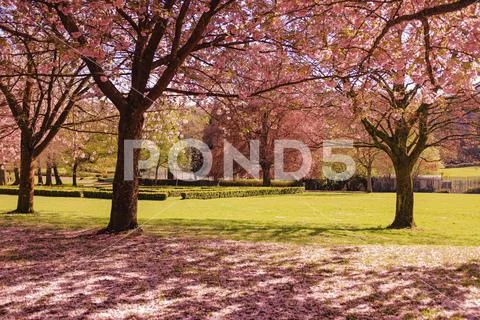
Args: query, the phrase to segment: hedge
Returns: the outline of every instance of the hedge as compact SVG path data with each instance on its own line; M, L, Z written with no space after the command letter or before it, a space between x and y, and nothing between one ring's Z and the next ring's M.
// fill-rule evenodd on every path
M165 194L169 197L181 197L181 193L185 192L210 190L214 190L218 187L176 187L156 186L158 187L140 187L139 189L140 193L145 194L156 194L161 193ZM101 191L112 192L113 188L110 186L102 186L97 188Z
M302 187L289 187L287 188L272 188L252 189L254 188L246 189L210 191L202 191L182 192L181 196L183 200L184 199L212 199L221 198L244 197L262 196L269 195L276 195L295 194L302 193L306 190Z
M85 198L104 199L112 199L113 193L112 191L108 191L99 190L95 191L84 191L83 193L83 197Z
M169 196L165 193L146 193L142 192L140 193L139 194L139 200L144 200L159 201L163 201L167 199L168 197Z
M153 192L143 192L143 191L139 193L138 199L141 200L164 201L168 198L168 195L165 193ZM83 194L84 198L109 199L112 199L113 195L113 191L107 191L99 190L97 191L84 191Z
M167 193L169 197L181 197L183 192L184 193L197 192L214 191L215 190L211 188L209 189L205 189L201 188L204 190L194 189L189 189L184 188L182 189L169 189L161 190Z
M468 190L464 192L467 194L480 194L480 188L473 188L472 189L468 189Z
M65 190L45 189L35 189L34 191L34 195L38 196L53 197L71 197L78 198L82 197L82 195L81 191L77 190Z
M156 181L153 179L139 179L140 185L145 186L167 186L176 187L180 186L187 187L216 187L220 186L237 187L259 187L263 185L262 180L256 179L240 179L229 181L231 180L203 180L187 181L171 179L161 179ZM302 182L294 181L272 180L272 186L277 187L289 187L300 186Z
M70 197L79 198L83 196L84 198L105 199L112 199L113 191L103 190L88 189L90 190L80 189L76 190L70 189L45 189L39 188L34 190L34 195L38 196L53 197ZM155 190L151 190L149 191L141 191L139 194L139 200L143 200L162 201L168 199L168 194L165 192L159 192ZM0 187L0 194L7 195L18 195L18 188L14 187Z
M0 194L5 195L18 195L18 188L4 187L0 187Z
M219 182L219 186L232 187L261 187L263 186L263 182L262 180L254 179L240 179L236 180L220 180ZM297 187L301 185L301 182L296 181L292 180L272 180L271 182L271 186L276 187Z
M77 190L65 189L34 189L34 195L38 196L53 197L73 197L78 198L82 196L82 195L81 191ZM1 188L0 189L0 194L9 195L18 195L18 188L7 187L3 187Z

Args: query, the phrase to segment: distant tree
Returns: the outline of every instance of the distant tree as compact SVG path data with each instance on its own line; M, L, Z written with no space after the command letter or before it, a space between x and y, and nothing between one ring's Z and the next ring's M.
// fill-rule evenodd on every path
M115 162L114 157L116 149L116 133L113 129L117 125L118 117L115 113L112 105L106 102L95 99L86 99L76 105L71 112L63 127L64 129L60 135L57 143L55 155L56 162L61 162L71 169L73 186L78 186L78 176L79 170L83 167L88 167L93 170L103 170L107 167L113 167Z
M360 167L365 171L365 175L367 182L366 191L369 193L373 192L373 186L372 182L373 172L375 167L375 163L379 156L381 152L379 149L371 147L357 147L356 154L355 158Z
M8 178L7 165L10 165L14 167L14 179L13 184L18 186L19 180L19 172L18 168L16 164L18 159L19 151L18 153L19 145L19 133L14 119L8 109L6 104L1 104L0 107L0 163L3 167L3 175L5 178L5 184L9 183ZM0 102L2 101L0 98Z
M168 160L170 148L181 139L184 138L184 133L185 128L191 125L188 115L192 113L185 107L183 103L179 103L179 99L175 99L166 106L151 110L147 113L143 137L145 139L153 141L159 149L159 157L155 167L155 181L159 180L159 173L161 168L168 170Z
M74 62L64 57L62 52L54 45L37 41L26 36L17 34L22 31L9 29L4 38L9 48L4 50L0 63L0 91L6 106L3 110L8 109L20 132L21 139L20 158L20 184L18 202L16 212L21 213L33 213L34 162L58 133L72 108L88 90L88 77L81 76L84 65L80 62ZM41 26L32 27L31 33L36 28L41 28Z
M1 163L0 166L0 186L3 186L7 184L6 170L5 165L6 164Z
M227 55L216 60L214 67L202 69L202 74L196 75L200 78L206 74L212 80L208 89L200 88L206 96L214 96L215 100L209 99L202 103L212 119L210 125L206 132L206 136L211 145L221 149L213 153L222 156L223 139L226 139L242 152L249 153L249 140L256 140L260 142L259 164L261 168L263 185L271 185L274 157L274 141L281 139L296 139L303 140L308 144L311 137L305 137L309 135L321 140L324 128L321 113L322 102L321 96L316 94L315 84L311 75L309 66L296 61L276 45L250 44L250 50L256 53L256 60L248 56L234 58ZM301 158L290 155L289 165L296 166Z

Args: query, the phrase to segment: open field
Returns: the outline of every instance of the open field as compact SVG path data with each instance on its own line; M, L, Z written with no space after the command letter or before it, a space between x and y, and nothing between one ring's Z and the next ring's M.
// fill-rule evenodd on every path
M385 228L393 219L395 194L329 193L306 193L299 195L203 200L188 200L170 199L163 202L141 201L139 205L139 222L144 230L161 235L186 235L198 237L218 237L227 239L310 244L346 244L350 245L375 244L424 244L447 245L480 245L480 196L461 194L416 194L416 220L418 228L414 230L386 230ZM100 228L107 225L110 205L108 200L64 198L50 198L36 197L35 207L38 213L34 215L1 215L0 224L14 226L21 224L29 226L35 225L66 229ZM15 208L16 196L0 196L0 210L6 212Z

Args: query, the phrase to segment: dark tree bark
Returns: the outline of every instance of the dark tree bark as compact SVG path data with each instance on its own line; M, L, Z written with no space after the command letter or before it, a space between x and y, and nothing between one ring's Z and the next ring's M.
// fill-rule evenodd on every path
M367 168L367 193L371 193L373 192L372 175L372 168L370 167L371 168Z
M34 163L35 159L31 145L31 137L27 134L22 132L21 143L20 175L20 180L19 193L16 212L19 213L33 213L34 211L33 206L35 178Z
M158 185L158 178L160 166L160 163L157 163L157 165L155 169L155 178L154 185Z
M44 184L43 179L43 177L40 165L39 165L37 169L36 176L37 174L37 183L40 187L41 186ZM24 176L20 175L21 179L22 179L22 177Z
M77 177L78 163L79 162L75 161L72 169L72 184L75 188L76 187L78 186L77 181Z
M63 183L59 174L58 167L55 163L53 166L53 170L55 181L55 185L59 186L63 185Z
M18 167L14 167L14 180L13 185L15 185L15 186L20 184L20 176L19 169Z
M37 181L39 186L40 184L40 186L44 184L43 181L43 177L41 169L41 168L40 164L37 169ZM21 180L23 176L21 174Z
M271 167L270 163L263 163L261 164L262 170L262 182L263 186L271 186Z
M52 166L50 160L47 160L47 165L46 174L45 185L47 186L51 186L53 185L52 180Z
M260 165L262 169L262 181L263 186L271 186L271 168L272 164L270 160L271 159L269 151L270 151L269 136L270 131L269 118L269 112L264 112L261 119L260 144L261 144L260 149Z
M411 228L415 227L413 215L414 203L414 193L413 186L412 169L408 162L397 162L394 164L396 176L396 210L394 222L388 227L394 229Z
M5 166L4 164L0 164L0 185L2 186L7 184L6 173Z
M123 112L120 115L118 134L118 149L116 169L113 185L113 195L109 226L107 226L107 232L119 232L134 229L138 227L137 220L137 208L138 196L139 178L138 161L140 157L140 149L135 149L133 153L133 181L125 181L125 150L124 146L126 140L139 140L142 136L142 130L144 122L144 117L143 112L130 108L129 111Z
M398 119L392 119L388 116L381 119L380 122L374 123L363 117L362 123L373 141L373 146L385 152L392 161L395 169L396 181L396 203L395 218L389 228L393 229L414 228L415 224L413 216L414 202L413 182L412 175L413 169L420 156L431 144L428 143L430 131L429 126L429 112L430 104L423 103L416 108L414 117L408 118L402 117ZM406 95L406 89L401 85L396 84L390 90L392 97L399 93L404 99L396 99L393 106L394 110L406 110L410 104L408 97L412 98L412 95ZM381 125L382 121L385 122L385 126Z

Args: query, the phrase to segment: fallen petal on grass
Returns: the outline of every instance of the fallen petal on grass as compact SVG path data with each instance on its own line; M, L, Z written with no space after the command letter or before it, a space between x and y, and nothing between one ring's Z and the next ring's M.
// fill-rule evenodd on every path
M64 317L83 319L271 319L378 319L457 318L474 319L480 317L480 275L480 247L412 246L310 246L180 237L159 237L147 234L134 234L119 241L118 236L96 234L94 230L84 231L52 231L32 228L7 227L2 230L0 258L0 316L4 319L38 319Z

